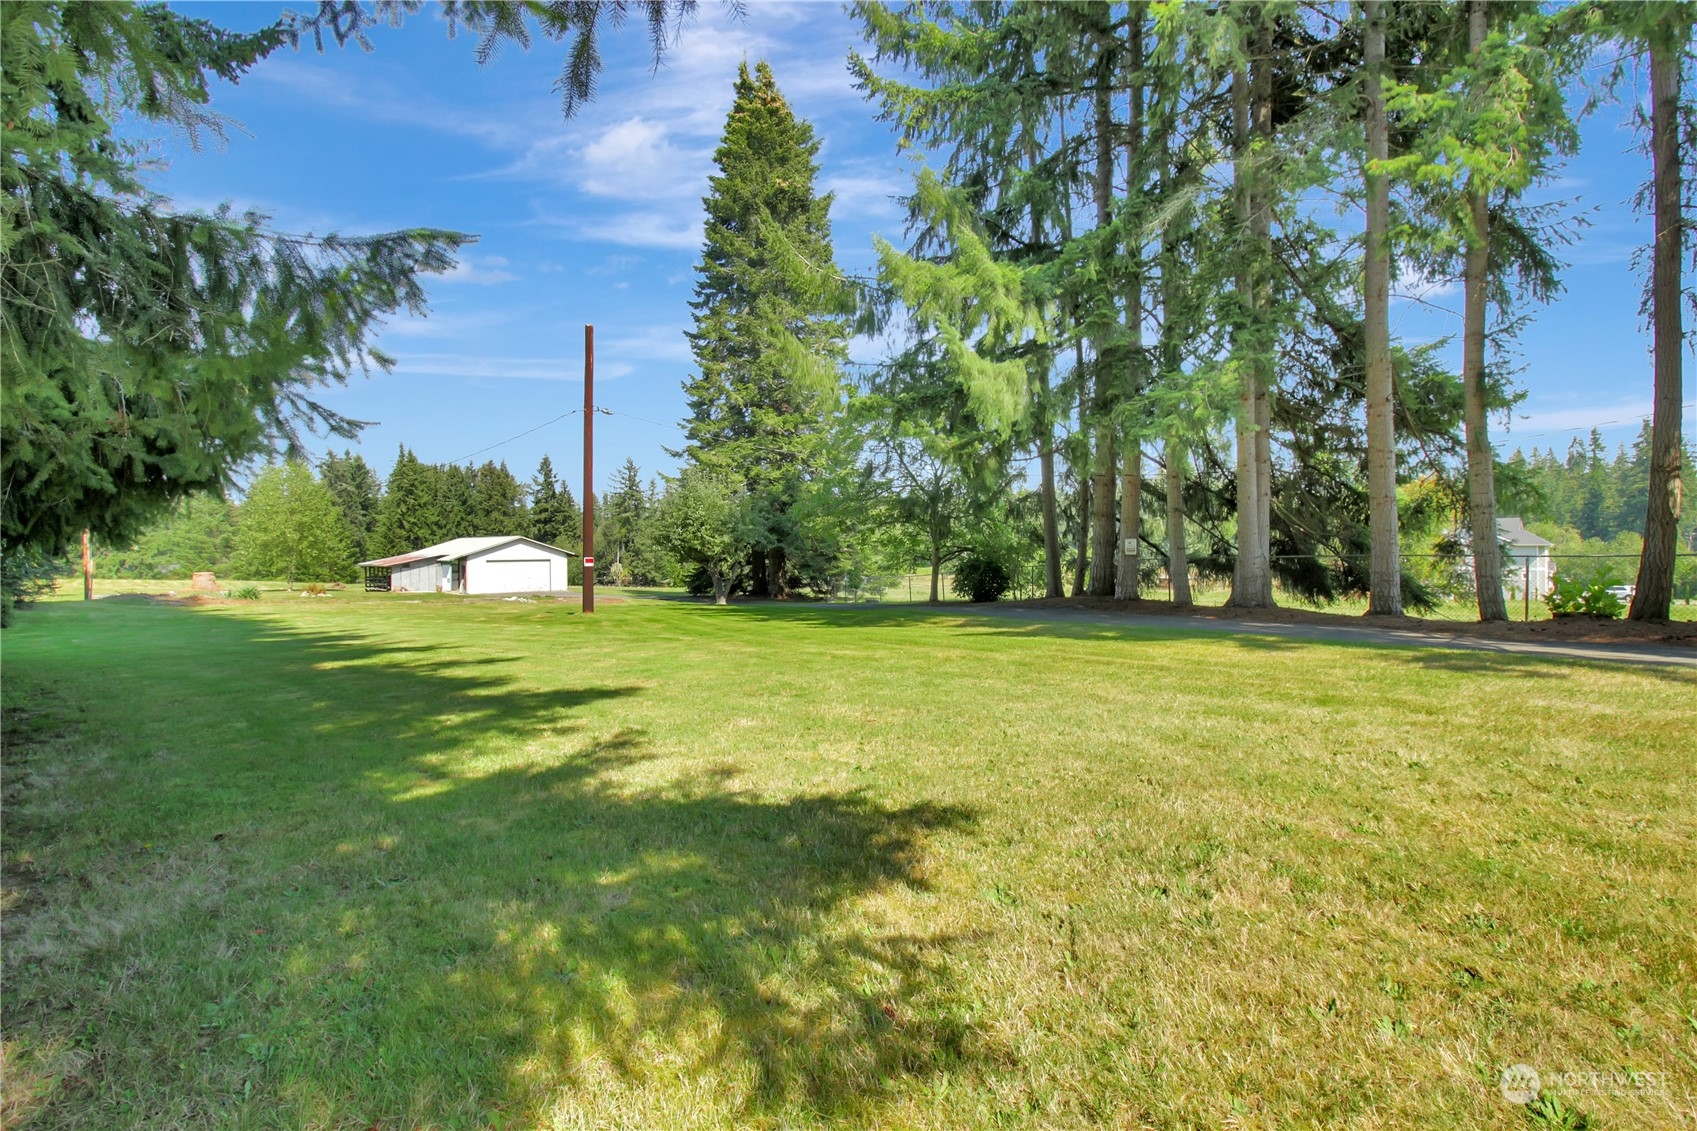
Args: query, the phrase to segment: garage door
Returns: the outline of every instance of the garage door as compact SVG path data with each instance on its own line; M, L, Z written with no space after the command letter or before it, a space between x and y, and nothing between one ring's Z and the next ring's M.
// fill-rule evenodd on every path
M510 560L488 561L474 564L472 575L475 581L478 572L482 572L484 584L476 587L483 592L533 592L549 590L549 560L544 558L531 560Z

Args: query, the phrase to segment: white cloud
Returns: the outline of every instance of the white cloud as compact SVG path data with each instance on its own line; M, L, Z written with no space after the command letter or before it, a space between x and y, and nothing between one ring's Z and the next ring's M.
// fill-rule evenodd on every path
M583 274L589 276L609 276L618 275L643 262L643 256L631 254L617 254L608 256L599 264L583 269Z
M703 220L693 211L685 215L647 211L614 214L598 220L567 222L575 238L584 241L613 243L625 246L694 251L701 247L703 235Z
M445 314L413 315L409 313L394 317L385 324L381 335L386 338L391 336L420 339L440 339L463 338L487 332L496 327L510 323L524 316L524 312L492 310L471 314Z
M889 173L867 169L867 163L861 162L855 164L860 170L829 173L822 177L819 186L821 192L836 193L834 213L840 215L853 215L899 219L904 215L903 208L894 198L912 194L914 184Z
M608 338L602 345L610 355L652 360L687 361L692 357L681 326L655 326L629 332L617 337Z
M277 53L255 70L253 77L288 88L294 95L324 105L356 109L362 116L377 121L417 127L468 138L497 147L512 148L524 143L549 124L536 109L534 100L523 99L497 112L481 112L421 96L415 85L402 89L368 74L355 75L306 58Z
M1462 294L1462 281L1454 276L1444 277L1431 275L1408 263L1399 263L1397 267L1395 280L1392 289L1392 299L1431 302Z
M517 358L476 355L419 353L401 356L395 369L399 375L436 376L475 379L512 379L571 381L582 380L583 358ZM616 379L633 373L633 367L623 362L597 362L596 378Z
M634 116L611 127L577 152L584 171L578 184L583 191L596 195L615 197L672 196L693 188L696 178L688 175L703 165L710 155L705 151L685 153L673 144L669 127Z
M510 265L506 258L498 256L476 258L462 255L451 269L435 277L439 282L467 283L477 285L492 285L515 280L520 276L504 269Z

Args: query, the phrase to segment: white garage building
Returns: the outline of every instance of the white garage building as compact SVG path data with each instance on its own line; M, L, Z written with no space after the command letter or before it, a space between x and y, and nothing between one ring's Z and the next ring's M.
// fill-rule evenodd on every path
M520 535L459 538L408 553L359 563L365 574L365 589L378 591L460 593L469 595L568 591L570 552Z

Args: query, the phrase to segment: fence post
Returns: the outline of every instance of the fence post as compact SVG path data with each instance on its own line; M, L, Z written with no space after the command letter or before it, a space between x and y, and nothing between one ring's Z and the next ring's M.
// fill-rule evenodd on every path
M1529 623L1530 615L1530 572L1531 558L1524 559L1523 599L1524 603L1523 622Z

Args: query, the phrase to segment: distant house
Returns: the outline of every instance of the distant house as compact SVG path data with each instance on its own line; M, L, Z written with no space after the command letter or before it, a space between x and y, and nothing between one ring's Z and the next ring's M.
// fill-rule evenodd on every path
M568 591L570 552L523 536L464 537L399 555L359 563L365 574L365 589L375 591L488 594Z
M1498 539L1503 548L1503 577L1505 589L1512 596L1521 597L1529 593L1534 597L1541 597L1551 589L1554 577L1554 563L1551 553L1553 543L1529 531L1520 517L1504 517L1497 520Z

